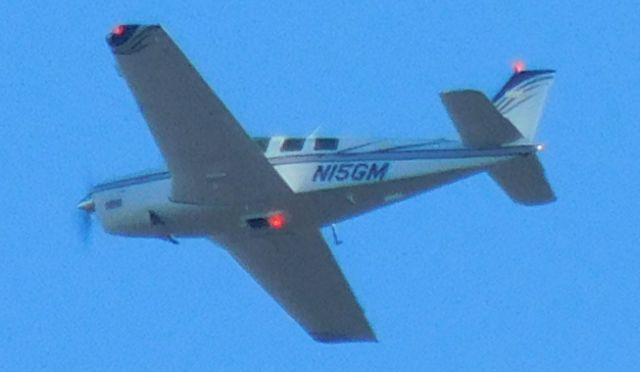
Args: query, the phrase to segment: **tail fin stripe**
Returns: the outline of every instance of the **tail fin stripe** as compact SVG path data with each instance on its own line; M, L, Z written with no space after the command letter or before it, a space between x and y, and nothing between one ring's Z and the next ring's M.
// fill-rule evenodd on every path
M503 87L495 97L493 103L497 110L511 123L517 128L527 142L532 142L536 133L538 124L542 114L544 105L549 89L552 85L555 73L553 70L537 70L535 71L528 71L516 72Z
M495 104L496 109L497 109L500 111L505 107L507 106L515 100L517 98L513 97L507 98L505 96L505 99Z
M526 88L517 88L522 89L517 97L513 97L505 101L501 104L495 104L496 108L504 115L518 106L536 96L534 94L530 94L523 97L526 93L531 92L538 88L543 86L543 84L536 84L538 85L533 85Z
M525 93L540 87L543 86L543 82L549 80L553 80L553 76L548 76L548 77L525 83L519 86L512 88L512 90L520 90ZM504 103L510 99L514 99L514 97L510 97L505 93L499 100L494 99L494 105L498 108L504 104ZM541 84L534 84L539 83Z
M538 83L540 84L530 85L529 85L525 87L521 88L523 93L525 93L540 87L544 85L543 83Z
M536 83L542 82L548 80L552 80L554 76L550 75L544 75L546 76L541 76L533 78L531 80L523 82L521 85L517 86L517 88L523 88Z
M498 110L504 115L508 114L508 113L522 104L535 97L534 95L530 95L520 100L509 107L505 107Z
M528 82L532 80L545 79L553 79L554 70L536 70L532 71L525 71L515 74L493 99L494 104L505 95L509 91L518 87L522 82Z

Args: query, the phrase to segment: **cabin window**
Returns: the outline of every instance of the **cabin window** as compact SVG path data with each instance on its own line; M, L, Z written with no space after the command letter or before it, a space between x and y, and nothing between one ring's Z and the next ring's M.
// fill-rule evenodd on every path
M266 152L269 144L270 138L268 137L258 137L253 139L254 141L259 147L263 152Z
M338 139L336 138L317 138L316 140L315 138L314 150L336 150L338 147Z
M281 147L281 151L286 152L295 151L299 151L303 149L305 139L303 138L288 138L283 142Z

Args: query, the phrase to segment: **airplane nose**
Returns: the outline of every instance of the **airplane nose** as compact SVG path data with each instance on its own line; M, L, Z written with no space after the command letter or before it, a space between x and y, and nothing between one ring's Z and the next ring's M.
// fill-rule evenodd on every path
M83 210L89 214L94 212L95 210L95 204L93 200L90 195L81 200L77 206L77 208Z

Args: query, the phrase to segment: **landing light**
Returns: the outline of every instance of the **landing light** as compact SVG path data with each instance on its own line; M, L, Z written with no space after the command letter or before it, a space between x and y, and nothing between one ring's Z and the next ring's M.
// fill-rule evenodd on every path
M270 227L277 230L284 228L286 221L284 214L280 213L276 213L268 217L268 222Z
M536 150L538 151L542 151L546 148L545 147L543 144L539 144L536 146Z

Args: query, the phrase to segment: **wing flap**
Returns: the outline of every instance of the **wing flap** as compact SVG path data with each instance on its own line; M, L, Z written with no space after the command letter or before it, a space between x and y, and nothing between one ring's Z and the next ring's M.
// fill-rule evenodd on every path
M216 240L222 242L227 248L231 255L316 341L333 343L340 342L376 341L376 337L329 248L319 230L310 230L271 234L256 236L243 231L217 236Z

